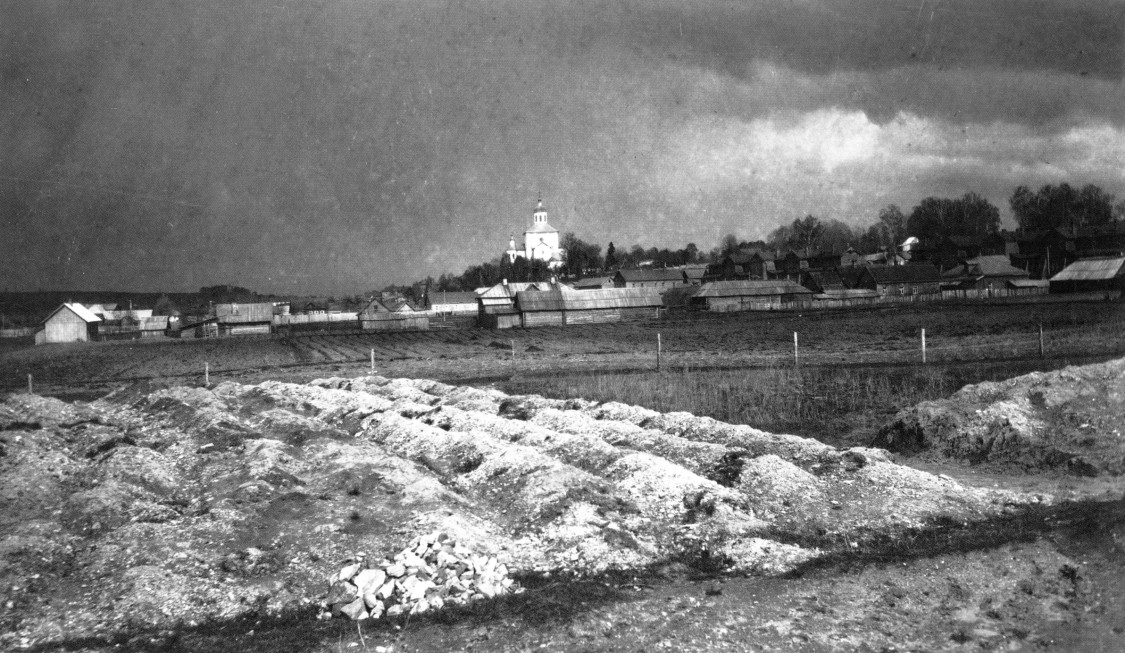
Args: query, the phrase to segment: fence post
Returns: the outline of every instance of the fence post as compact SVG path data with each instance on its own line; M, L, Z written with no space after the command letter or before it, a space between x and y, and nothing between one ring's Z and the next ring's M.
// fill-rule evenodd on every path
M28 394L33 394L33 385L32 374L28 373Z
M1038 335L1039 355L1040 359L1045 359L1045 347L1043 326L1041 322L1038 326Z
M209 382L209 363L205 362L205 387L209 387L210 383Z
M922 362L925 365L927 361L926 348L926 333L924 327L921 330L921 340Z
M656 370L660 372L661 364L661 349L662 351L661 335L659 332L657 335L657 347L656 366Z
M375 363L374 350L375 349L371 348L370 353L370 368L372 373L374 373L375 369Z
M794 364L796 368L799 364L799 355L798 336L798 332L794 331L793 336L793 343L794 347L793 351L794 359Z
M511 357L513 362L515 361L516 355L516 350L515 348L514 339L510 339L511 347Z

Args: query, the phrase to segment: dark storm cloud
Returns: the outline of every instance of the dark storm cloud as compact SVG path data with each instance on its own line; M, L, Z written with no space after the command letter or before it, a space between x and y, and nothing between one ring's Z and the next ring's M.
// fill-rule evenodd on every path
M449 271L495 256L511 234L523 230L536 192L544 193L556 225L598 242L709 246L725 231L767 230L783 219L840 203L839 195L784 185L803 184L850 193L850 205L872 211L888 196L874 192L884 171L862 157L910 151L895 120L906 113L918 132L940 134L929 156L956 149L959 125L1027 125L1003 135L1027 141L996 164L1016 169L1084 120L1121 125L1122 5L1098 3L802 2L693 4L608 2L579 4L311 2L293 0L270 4L209 2L120 6L100 3L5 3L0 11L0 213L6 237L0 245L0 274L13 286L189 289L222 281L270 289L357 290ZM826 152L807 145L832 123L872 132L873 145L855 155L851 141ZM785 180L759 170L738 151L730 143L767 149L807 176ZM897 179L903 197L928 195L926 167L920 163L913 177ZM1035 180L1069 172L1068 153ZM852 181L833 177L845 151ZM1097 160L1114 162L1115 150Z

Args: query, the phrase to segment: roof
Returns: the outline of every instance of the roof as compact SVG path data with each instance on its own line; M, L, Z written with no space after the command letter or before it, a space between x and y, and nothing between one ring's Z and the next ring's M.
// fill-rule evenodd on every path
M656 288L612 288L589 290L575 290L562 287L556 289L541 291L522 291L517 294L516 302L521 311L544 311L581 310L662 306L662 296Z
M1011 279L1006 282L1013 288L1040 288L1049 286L1049 281L1044 279L1042 280L1036 280L1024 278L1019 279Z
M1125 257L1104 257L1100 258L1081 259L1069 265L1050 279L1051 282L1062 281L1091 281L1112 279L1125 273Z
M870 266L865 269L878 284L929 283L936 283L940 281L940 272L935 266L928 264L909 264L907 265L881 266Z
M458 292L434 291L430 293L430 300L431 306L458 304L475 304L477 300L477 294L473 292Z
M97 315L96 315L80 303L64 303L48 315L43 321L43 324L64 308L68 309L85 322L89 323L100 322L103 320Z
M531 227L525 231L525 234L538 233L556 233L559 231L545 221L541 222L533 223Z
M1012 265L1007 255L986 255L967 260L966 265L971 275L984 276L1027 276L1028 272Z
M118 304L114 303L96 303L85 306L92 314L103 314L107 312L116 310Z
M682 270L674 269L622 269L618 273L626 283L633 282L677 281L682 283L684 279L684 274Z
M879 296L876 290L866 289L829 288L822 292L813 296L818 299L843 299L866 298L873 298Z
M537 284L533 282L512 282L507 284L500 283L483 290L476 291L477 297L481 299L489 299L514 297L517 292L528 290L539 290Z
M840 274L834 269L824 269L822 270L807 270L802 272L802 280L806 282L810 281L823 291L829 288L844 288L845 284Z
M704 284L694 296L703 298L710 297L756 296L790 295L797 294L811 295L812 291L792 281L786 280L733 280L731 281L721 281Z
M703 266L696 265L694 266L686 266L681 269L686 279L702 279L707 270L707 266L703 265Z
M585 289L602 288L606 286L606 284L612 284L613 276L599 276L597 277L591 277L576 281L572 284L575 289Z

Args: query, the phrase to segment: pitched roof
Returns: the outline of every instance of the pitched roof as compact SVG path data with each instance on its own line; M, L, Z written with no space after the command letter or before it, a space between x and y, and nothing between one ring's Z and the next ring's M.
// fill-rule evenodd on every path
M430 300L431 306L443 305L476 303L478 295L473 292L457 292L435 291L430 293Z
M667 281L676 281L683 282L684 275L682 270L674 269L624 269L617 273L627 282L644 282Z
M543 291L522 291L518 293L516 302L521 311L544 311L577 310L641 307L658 307L663 305L661 295L657 288L611 288L588 290L574 290L564 287Z
M1028 276L1027 271L1011 265L1009 257L1005 255L986 255L967 260L966 265L968 274L979 276Z
M100 317L92 312L80 303L72 302L74 303L64 303L54 310L42 321L45 323L61 310L65 308L70 310L81 319L88 323L99 322L103 321Z
M810 295L812 291L790 280L734 280L730 281L720 281L704 284L694 296L703 298L712 297L754 296L791 295L799 294Z
M1105 257L1099 258L1080 259L1069 265L1050 279L1051 282L1062 281L1087 281L1108 280L1125 274L1125 257Z

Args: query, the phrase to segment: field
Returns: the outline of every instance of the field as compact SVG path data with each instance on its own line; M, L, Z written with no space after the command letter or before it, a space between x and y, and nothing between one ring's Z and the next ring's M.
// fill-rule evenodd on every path
M887 462L859 463L847 447L864 446L900 411L923 401L946 398L967 384L1125 356L1125 304L1096 302L1015 306L952 304L837 313L700 315L637 323L501 331L472 329L376 334L353 333L32 347L25 342L0 343L0 384L20 392L31 373L37 392L70 401L119 392L101 401L68 405L12 394L0 409L0 522L0 578L0 630L12 633L4 642L40 651L179 650L183 651L676 650L1115 650L1125 624L1125 487L1112 472L1086 478L1061 469L969 464L949 457L887 454ZM364 624L316 618L323 578L359 550L392 551L431 515L455 515L463 536L533 562L548 551L564 575L521 575L527 593L460 611ZM581 571L605 560L585 550L636 556L635 536L662 537L721 521L660 483L693 476L661 465L622 480L622 466L607 474L601 455L663 457L728 488L742 488L717 515L753 508L728 527L764 520L755 533L771 542L753 555L782 563L787 550L819 555L782 573L730 570L699 549L614 571ZM942 409L997 417L1004 434L1035 423L1045 432L1065 431L1082 447L1122 457L1116 428L1125 377L1118 361L1083 376L1104 384L1092 395L1070 370L1002 396L987 387ZM559 507L530 509L530 497L561 479L559 461L604 475L555 497ZM368 377L372 351L379 376L445 380L460 387ZM669 503L637 518L636 506L666 491ZM566 521L590 500L604 520ZM796 433L841 448L832 454L811 439L798 443L772 433ZM346 378L312 385L250 385L272 380L303 383L326 376ZM707 417L766 430L761 436L707 421ZM589 531L576 549L558 539ZM1039 413L1019 418L1018 398ZM361 426L364 409L383 422ZM927 363L922 365L921 330L926 329ZM606 488L633 493L607 500ZM205 364L213 389L202 388Z
M43 392L58 393L145 379L201 380L206 366L215 378L308 378L344 370L358 371L374 357L376 368L383 374L454 381L507 379L513 376L549 376L564 372L655 370L659 335L662 368L682 371L793 366L794 360L793 333L798 333L798 363L806 367L921 363L921 330L926 329L927 363L1039 359L1041 324L1046 358L1062 360L1087 360L1125 353L1125 303L1092 302L1014 305L942 304L847 312L798 313L702 314L657 321L508 330L460 329L386 333L342 333L193 340L172 340L32 346L25 340L0 343L0 389L26 388L28 374Z

